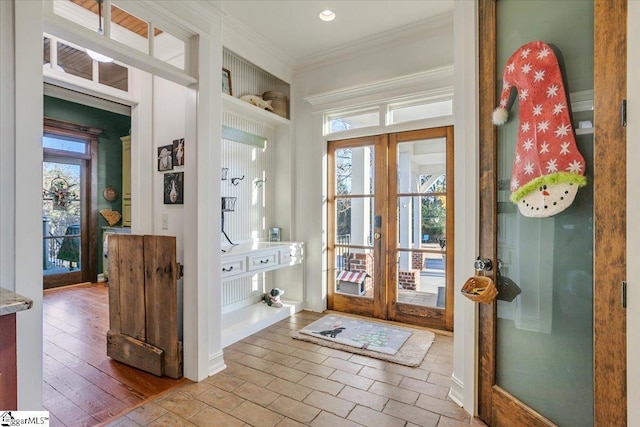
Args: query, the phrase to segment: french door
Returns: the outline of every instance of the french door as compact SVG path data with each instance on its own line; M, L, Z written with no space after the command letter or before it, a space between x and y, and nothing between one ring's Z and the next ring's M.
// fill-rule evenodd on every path
M479 345L479 414L490 426L626 426L626 319L622 300L626 265L625 240L625 166L626 140L620 112L626 89L626 1L549 2L545 1L484 0L479 3L480 62L480 256L491 259L495 268L489 273L495 281L508 285L493 303L480 305ZM519 115L514 105L511 119L498 129L491 123L492 112L498 103L504 68L510 55L523 44L538 39L555 46L562 55L560 60L565 72L577 148L585 160L587 182L567 209L550 217L525 217L508 198L513 185L520 146L517 136L522 128L518 120L525 110L521 103ZM548 148L545 142L535 148L543 154Z
M42 260L43 284L44 289L88 281L95 282L97 278L97 239L96 186L97 176L91 171L96 171L97 151L97 134L100 130L45 118L43 141L43 193Z
M330 309L420 325L452 330L453 306L453 287L451 283L453 244L453 196L452 169L453 128L444 127L329 142L329 187L328 210L329 235L328 254L328 304Z

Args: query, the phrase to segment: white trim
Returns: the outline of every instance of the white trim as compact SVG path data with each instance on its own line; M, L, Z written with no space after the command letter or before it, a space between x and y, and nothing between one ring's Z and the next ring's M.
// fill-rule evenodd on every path
M403 122L398 124L388 125L383 124L376 126L366 127L350 130L331 133L323 136L324 141L332 141L349 139L374 135L381 133L394 133L422 129L450 126L454 124L453 116L444 116L429 119Z
M452 400L461 407L463 407L464 397L464 383L454 375L451 375L451 381L452 385L449 391L448 396Z
M216 374L226 369L226 365L224 362L223 354L223 350L221 350L209 356L208 365L208 375L211 376Z
M65 100L79 104L107 111L127 116L131 116L131 107L120 102L112 100L108 100L106 95L97 93L94 95L88 94L89 91L80 92L76 90L67 89L61 85L62 82L56 79L44 77L44 95Z
M296 74L300 73L311 68L321 67L362 56L398 45L410 40L428 39L443 33L449 33L453 31L453 12L448 12L408 25L388 31L334 48L302 58L297 63Z
M433 69L400 77L342 89L310 96L303 98L313 106L313 112L337 107L334 105L348 100L350 106L354 106L354 99L368 98L373 97L379 100L383 99L395 102L394 98L404 99L402 95L411 94L408 100L417 97L441 96L446 93L452 93L452 88L454 75L453 64Z

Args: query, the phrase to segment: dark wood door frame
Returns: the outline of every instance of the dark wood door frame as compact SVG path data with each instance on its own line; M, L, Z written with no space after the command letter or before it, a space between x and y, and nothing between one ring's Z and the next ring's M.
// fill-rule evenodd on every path
M49 118L44 118L43 134L70 138L85 141L87 145L87 153L83 155L73 155L74 159L80 157L89 165L85 168L87 175L84 183L83 196L86 201L87 209L83 210L81 224L81 235L88 240L87 246L90 250L81 252L81 282L97 282L97 252L96 243L98 238L97 195L97 179L98 135L102 133L101 129ZM51 149L45 149L46 155L60 158L69 157L69 153L63 151ZM60 283L53 277L51 283L44 288L59 286L67 283Z
M626 367L626 313L622 305L622 283L626 274L626 129L621 125L620 106L626 95L626 48L627 0L594 0L594 97L595 147L594 156L597 173L594 180L594 426L627 426ZM495 209L497 200L497 145L496 130L490 119L498 97L496 91L496 0L479 0L479 60L480 86L479 91L480 180L483 195L480 199L480 209L484 212L479 229L480 253L497 261L497 221ZM497 308L495 303L491 305L480 304L478 413L490 426L505 425L503 420L508 419L509 425L550 426L555 425L496 385L495 362L496 322Z

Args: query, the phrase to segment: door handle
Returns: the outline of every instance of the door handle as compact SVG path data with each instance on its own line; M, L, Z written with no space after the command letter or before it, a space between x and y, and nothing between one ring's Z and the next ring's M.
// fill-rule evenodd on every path
M492 263L491 259L487 258L482 258L478 257L474 262L474 266L475 270L480 271L491 271L492 269Z
M374 239L378 240L379 239L381 238L381 234L377 232L375 233L374 234Z

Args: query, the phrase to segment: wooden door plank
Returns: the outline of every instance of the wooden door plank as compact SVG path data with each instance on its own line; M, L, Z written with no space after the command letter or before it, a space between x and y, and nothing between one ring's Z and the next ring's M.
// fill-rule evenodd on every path
M179 378L182 374L182 359L178 341L178 332L177 328L178 322L176 246L176 239L172 236L158 236L144 235L145 288L146 328L146 339L148 343L164 350L164 374L173 378Z
M120 333L110 331L107 335L107 354L113 359L126 364L158 376L163 375L163 362L164 354L163 350L145 342Z
M626 368L626 313L621 303L622 295L621 283L626 278L626 129L621 122L621 102L626 98L627 18L627 0L596 0L594 11L594 112L595 136L594 159L594 226L595 230L594 251L594 396L595 403L594 426L606 425L623 427L627 425Z
M143 236L135 235L124 235L114 234L109 237L108 245L110 280L110 319L116 320L118 328L112 326L111 330L124 334L144 342L145 338L144 271Z

